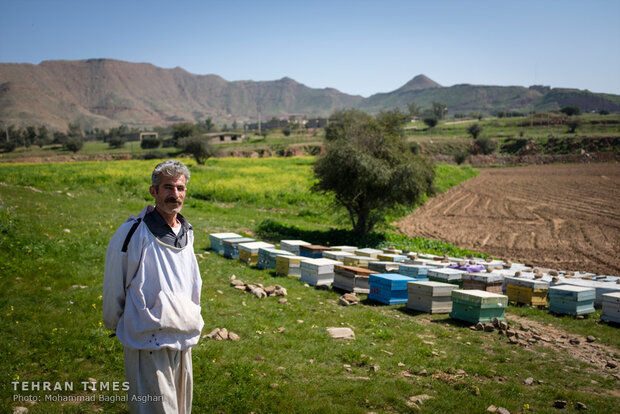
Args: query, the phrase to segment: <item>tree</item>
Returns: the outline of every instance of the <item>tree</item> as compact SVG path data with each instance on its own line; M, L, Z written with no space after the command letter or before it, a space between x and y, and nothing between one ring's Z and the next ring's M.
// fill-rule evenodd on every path
M424 118L423 122L430 128L432 128L436 126L438 122L438 119L434 117L426 117L428 118Z
M49 131L46 126L43 125L38 128L37 138L36 143L39 147L42 147L51 143L51 139L50 136Z
M568 133L575 133L577 128L581 125L581 123L580 119L571 119L567 121L566 124L568 127Z
M420 109L415 102L411 102L407 104L408 112L408 113L411 118L415 118L420 112Z
M568 116L579 115L581 112L579 107L575 106L566 106L562 108L561 107L560 112L561 112Z
M202 165L210 157L215 155L215 151L206 138L198 135L196 135L189 137L185 138L180 142L184 152L192 155L198 164Z
M77 124L70 123L68 126L67 135L64 144L67 150L74 152L78 152L83 146L84 142L83 141L83 133L81 127Z
M177 123L172 125L172 132L173 130L172 140L175 146L179 146L178 145L181 139L195 135L199 132L196 127L193 123L183 122L185 123Z
M467 132L471 135L474 140L478 138L483 129L478 123L474 123L476 124L472 124L467 128Z
M383 112L374 117L358 110L335 111L325 131L326 151L315 161L314 172L317 182L313 187L314 191L333 194L337 203L346 209L354 232L358 234L367 234L379 223L384 221L386 213L399 204L411 206L420 200L422 196L430 191L434 177L434 171L431 164L411 152L408 147L402 126L406 119L404 115L397 112Z
M443 103L439 102L432 102L432 110L433 114L436 118L440 120L444 119L445 115L447 112L447 105Z
M211 132L214 128L214 124L212 119L213 118L209 117L204 121L204 126L205 130L207 133Z

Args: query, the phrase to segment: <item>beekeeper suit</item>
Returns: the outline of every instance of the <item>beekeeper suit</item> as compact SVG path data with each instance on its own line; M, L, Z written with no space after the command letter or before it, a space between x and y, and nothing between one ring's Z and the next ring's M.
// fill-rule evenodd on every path
M173 161L165 161L157 166L153 172L150 192L155 200L155 207L149 205L136 216L131 216L116 232L108 245L105 268L103 292L103 320L106 327L115 330L116 335L124 347L125 376L129 384L128 399L130 413L191 413L193 385L191 347L197 344L204 323L200 311L200 294L202 282L193 249L193 229L180 213L185 195L189 172L183 164Z

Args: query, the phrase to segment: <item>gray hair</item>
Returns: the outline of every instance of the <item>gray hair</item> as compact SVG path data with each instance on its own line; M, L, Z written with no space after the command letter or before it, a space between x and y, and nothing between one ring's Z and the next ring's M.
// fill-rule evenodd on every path
M152 174L151 181L153 187L158 187L162 180L161 176L176 177L184 175L186 179L186 184L189 182L190 172L188 168L182 163L178 161L171 160L167 160L162 162L155 167Z

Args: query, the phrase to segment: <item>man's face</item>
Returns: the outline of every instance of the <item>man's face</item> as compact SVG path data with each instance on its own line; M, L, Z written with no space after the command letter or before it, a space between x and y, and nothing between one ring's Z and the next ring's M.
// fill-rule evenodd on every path
M162 176L162 180L158 187L151 186L149 190L151 195L154 197L156 206L159 210L168 215L175 215L181 211L186 193L186 179L184 175L181 175L176 177Z

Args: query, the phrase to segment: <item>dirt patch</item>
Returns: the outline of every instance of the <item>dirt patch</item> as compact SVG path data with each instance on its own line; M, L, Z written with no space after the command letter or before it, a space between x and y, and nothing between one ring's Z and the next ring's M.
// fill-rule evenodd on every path
M482 169L478 176L430 200L423 206L396 224L401 232L411 237L423 237L442 240L464 248L487 253L493 256L543 267L616 275L620 275L620 263L617 252L620 248L620 163L604 164L539 165L522 167Z
M519 331L525 334L526 337L530 337L536 339L534 343L554 350L578 360L594 365L598 368L606 371L620 380L620 361L616 358L618 351L616 348L598 343L596 338L590 338L575 334L570 334L563 330L555 327L511 314L506 313L506 317L509 321L514 322L520 325ZM518 342L523 343L528 347L529 342L525 341Z

